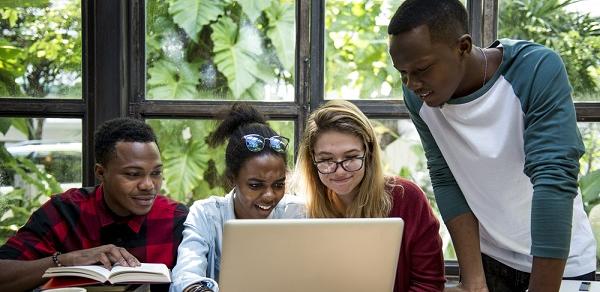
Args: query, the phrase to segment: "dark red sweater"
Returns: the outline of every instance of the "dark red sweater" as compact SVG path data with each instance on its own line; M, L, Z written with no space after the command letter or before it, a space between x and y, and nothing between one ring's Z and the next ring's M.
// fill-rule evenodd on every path
M401 217L405 223L397 270L394 292L419 291L443 291L445 282L443 253L442 252L442 241L439 235L439 223L432 210L425 195L417 185L405 179L393 177L394 186L392 191L393 205L389 217Z

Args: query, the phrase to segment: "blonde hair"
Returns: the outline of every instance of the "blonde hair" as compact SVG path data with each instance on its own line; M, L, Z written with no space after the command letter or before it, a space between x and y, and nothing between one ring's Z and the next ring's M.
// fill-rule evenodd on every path
M297 190L300 194L304 193L307 197L307 212L309 217L316 218L347 217L360 217L364 218L381 217L387 217L392 205L390 194L386 190L386 180L383 173L381 158L381 153L374 129L367 117L352 103L342 100L331 100L316 110L309 116L299 148L298 159L296 165L294 185L303 190ZM341 214L336 209L331 199L335 194L322 183L314 163L314 145L321 134L330 131L334 131L351 134L361 139L365 149L365 158L364 162L365 174L359 186L358 192L351 205L347 207L345 214Z

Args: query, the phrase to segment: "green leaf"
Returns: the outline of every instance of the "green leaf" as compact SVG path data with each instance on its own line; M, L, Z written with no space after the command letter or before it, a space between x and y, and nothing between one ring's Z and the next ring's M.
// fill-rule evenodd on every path
M30 131L27 118L12 118L11 120L12 126L20 132L24 134L25 136L29 136L29 131Z
M25 67L20 58L24 52L23 49L14 46L10 44L7 40L0 38L0 72L5 75L13 79L24 73Z
M11 8L26 7L30 8L35 7L44 7L48 6L49 2L49 0L23 0L19 1L11 0L0 0L0 8Z
M600 170L596 170L585 175L580 178L579 183L583 199L584 202L588 203L593 202L600 199Z
M255 82L246 92L248 96L249 96L251 100L261 100L265 95L265 90L264 85L258 82Z
M212 25L213 32L211 36L214 44L213 52L215 53L214 61L218 69L227 78L229 87L236 98L240 98L244 92L256 82L259 69L258 64L262 50L261 44L262 40L260 36L254 27L250 25L245 25L240 28L238 33L238 26L229 18L222 18L220 21Z
M37 167L35 163L29 159L21 157L16 158L18 163L18 167L11 167L15 172L20 175L23 180L27 183L35 186L40 195L50 195L61 192L61 188L60 185L52 175L48 174L45 170L41 170Z
M165 178L169 192L175 191L180 192L176 194L170 193L170 197L180 201L185 201L185 197L199 184L202 179L204 169L206 169L206 162L209 158L206 154L206 145L196 140L191 140L181 147L169 147L163 151L164 167Z
M148 93L149 97L156 98L167 98L190 99L195 97L196 93L196 87L199 83L200 74L199 70L199 66L182 61L176 64L165 60L160 60L154 64L154 66L147 70L150 77L147 83L149 88Z
M289 44L294 44L295 40L295 10L293 5L287 3L281 4L275 2L265 11L269 21L269 25L267 35L271 40L276 50L279 60L286 70L291 72L293 68L295 57L295 46Z
M221 1L207 0L171 0L168 11L173 17L174 22L181 27L194 42L198 42L198 34L202 29L203 26L217 19L223 12L225 4Z
M238 0L237 3L241 6L243 11L248 17L251 21L251 22L255 22L257 18L261 15L261 12L271 4L271 0L250 0L252 1L246 0Z
M226 194L226 193L223 188L219 186L211 188L209 184L205 181L203 179L199 185L194 188L191 200L194 201L204 199L214 195L218 196L222 196Z
M0 134L1 132L4 136L6 134L11 126L11 119L9 118L0 118Z

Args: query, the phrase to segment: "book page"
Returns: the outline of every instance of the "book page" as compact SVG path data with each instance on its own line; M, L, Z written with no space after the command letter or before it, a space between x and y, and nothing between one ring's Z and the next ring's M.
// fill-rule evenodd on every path
M119 266L112 268L109 280L112 283L132 282L133 283L166 283L171 282L169 269L163 264L143 263L138 267L123 267Z
M87 265L85 266L76 266L56 267L52 267L46 270L46 271L42 277L45 278L61 276L70 276L83 277L93 279L99 282L106 282L111 272L103 267L95 265Z

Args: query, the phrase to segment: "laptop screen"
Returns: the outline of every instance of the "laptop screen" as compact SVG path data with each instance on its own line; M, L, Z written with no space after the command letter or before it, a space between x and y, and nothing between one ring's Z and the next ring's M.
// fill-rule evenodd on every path
M221 292L301 292L309 291L338 292L359 291L388 292L393 290L404 223L400 218L346 218L342 219L256 219L232 220L225 223L219 284Z

